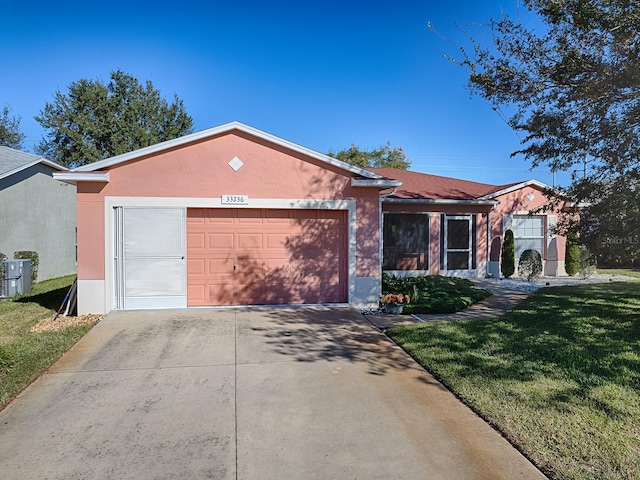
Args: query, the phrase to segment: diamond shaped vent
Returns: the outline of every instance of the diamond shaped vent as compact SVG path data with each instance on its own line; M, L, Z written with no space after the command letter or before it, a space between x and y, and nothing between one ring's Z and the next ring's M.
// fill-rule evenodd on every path
M229 162L229 166L236 171L237 171L244 165L242 161L236 156Z

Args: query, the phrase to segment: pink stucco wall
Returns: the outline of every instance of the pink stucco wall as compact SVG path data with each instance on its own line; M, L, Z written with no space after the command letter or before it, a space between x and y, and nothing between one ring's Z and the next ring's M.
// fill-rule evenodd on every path
M503 234L503 215L526 214L530 211L540 207L548 201L541 189L534 186L528 186L496 198L499 203L492 209L492 205L456 204L416 203L384 203L384 211L390 213L423 213L428 212L432 214L430 222L430 274L440 274L440 233L441 227L439 214L477 214L477 264L499 260ZM545 260L564 261L566 238L557 235L555 239L557 255L554 259L548 256L545 250ZM555 215L559 220L563 213L557 209L543 213L543 215ZM487 244L487 231L489 217L491 221L491 232L489 237L490 249ZM533 193L533 199L529 200L528 195ZM490 258L486 257L490 250Z
M103 185L79 182L77 199L78 227L78 278L84 280L105 279L104 196L146 197L176 197L219 198L224 194L244 194L252 198L305 199L357 199L357 276L374 276L378 274L379 262L378 190L374 188L351 188L350 173L338 168L239 131L234 131L219 136L116 166L110 169L110 182ZM235 172L228 164L236 155L245 165Z
M492 259L495 259L497 255L496 248L501 247L503 235L503 215L525 214L546 204L548 200L544 195L540 188L533 186L528 186L523 188L495 198L500 202L492 213L491 223L492 253ZM557 261L564 261L566 240L564 236L556 236ZM554 215L559 220L563 213L558 209L540 213L539 215ZM533 194L533 199L529 200L528 195ZM545 261L547 258L547 253L545 250Z

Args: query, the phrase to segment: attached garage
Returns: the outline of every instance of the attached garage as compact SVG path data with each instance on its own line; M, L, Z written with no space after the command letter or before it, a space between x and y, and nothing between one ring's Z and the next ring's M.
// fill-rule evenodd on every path
M336 210L280 209L202 209L195 208L187 210L187 264L188 306L317 303L347 303L348 274L347 269L347 216L345 211Z
M77 184L78 244L78 309L80 313L105 313L113 309L139 309L250 305L346 303L364 308L378 304L381 277L380 192L395 187L399 182L351 165L245 125L235 122L80 167L56 178Z

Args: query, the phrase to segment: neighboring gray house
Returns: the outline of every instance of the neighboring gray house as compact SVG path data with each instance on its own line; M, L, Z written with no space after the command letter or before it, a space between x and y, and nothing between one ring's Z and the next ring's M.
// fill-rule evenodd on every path
M65 167L39 156L26 153L4 146L0 146L0 252L12 259L16 251L37 251L39 258L38 281L76 273L76 186L53 179L52 172L65 171Z

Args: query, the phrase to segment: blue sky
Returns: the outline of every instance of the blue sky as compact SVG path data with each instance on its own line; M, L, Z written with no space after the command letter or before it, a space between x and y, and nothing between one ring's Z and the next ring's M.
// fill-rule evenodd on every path
M31 151L45 132L34 119L58 89L66 94L69 83L83 78L108 80L110 72L119 68L143 81L149 80L170 100L175 92L183 101L197 131L236 120L323 153L355 145L371 149L388 142L403 147L412 163L412 170L500 185L532 178L551 184L552 176L545 167L531 171L522 157L510 158L510 153L519 148L520 139L482 99L469 97L464 69L446 60L443 55L455 53L450 44L428 29L428 21L447 39L465 45L464 28L476 38L488 38L486 30L476 26L493 17L516 12L517 0L477 0L368 2L356 0L233 2L184 0L180 2L100 1L87 2L10 2L2 7L4 20L0 35L0 56L4 68L0 78L0 107L8 104L13 115L22 116L21 127L26 136L25 149ZM566 175L558 175L558 184L567 184Z

